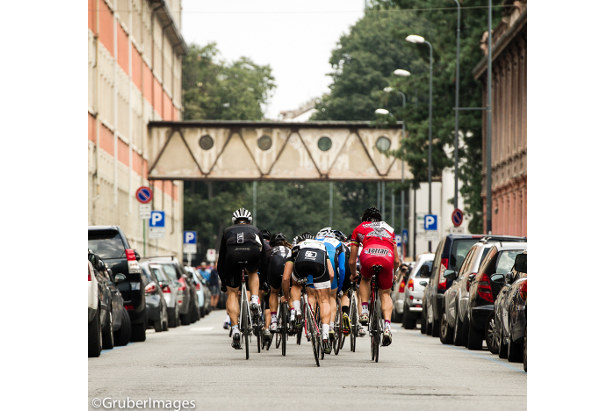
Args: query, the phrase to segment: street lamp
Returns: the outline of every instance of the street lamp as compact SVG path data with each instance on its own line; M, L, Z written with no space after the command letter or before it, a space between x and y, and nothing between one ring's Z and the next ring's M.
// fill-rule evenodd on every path
M459 64L460 60L459 56L460 46L460 5L458 0L454 0L457 6L457 20L456 43L456 64L455 87L455 129L454 152L455 173L454 184L454 208L458 209L458 155L459 135L458 137L459 129L459 78Z
M431 214L432 210L431 206L432 204L432 190L431 186L432 178L432 91L433 69L433 48L430 42L426 40L421 36L415 35L408 35L405 40L412 43L422 44L424 43L428 45L430 50L430 68L429 91L429 135L428 158L428 213ZM428 243L428 251L431 252L431 240Z

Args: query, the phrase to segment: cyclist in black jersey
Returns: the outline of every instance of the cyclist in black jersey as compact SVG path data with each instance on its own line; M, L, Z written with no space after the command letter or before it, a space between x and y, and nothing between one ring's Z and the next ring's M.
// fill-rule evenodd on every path
M221 240L217 265L221 284L221 289L227 293L226 308L231 320L232 334L232 347L240 350L240 335L238 327L239 303L239 290L241 286L242 268L246 268L248 274L247 287L251 296L251 309L257 312L260 303L258 295L259 289L259 279L257 271L266 258L263 238L261 233L255 226L251 225L252 219L251 212L241 207L233 213L232 221L233 225L226 228L223 233Z
M291 252L290 247L291 247L283 233L277 233L273 235L269 245L271 246L271 255L269 259L267 270L267 281L270 287L269 304L271 314L270 321L266 323L272 333L277 331L277 321L278 297L280 293L285 263Z

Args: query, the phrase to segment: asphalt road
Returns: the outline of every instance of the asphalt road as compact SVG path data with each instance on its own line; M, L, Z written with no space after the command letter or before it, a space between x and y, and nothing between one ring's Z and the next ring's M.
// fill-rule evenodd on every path
M445 346L436 338L420 334L420 330L405 330L393 323L393 345L381 348L379 363L371 362L369 337L358 338L356 353L350 352L348 339L339 355L326 355L320 367L316 367L310 345L304 339L299 347L291 337L285 358L273 345L269 351L256 353L256 338L251 339L250 359L246 361L244 351L231 349L228 332L221 327L226 313L216 310L196 323L159 333L148 330L146 341L104 351L99 358L89 358L89 409L95 409L91 401L117 401L115 409L136 407L127 400L163 400L168 407L171 401L186 400L184 409L210 410L215 409L289 409L298 410L330 407L341 410L354 409L487 410L527 410L527 376L521 364L511 363L492 354L485 348L481 351L470 351L463 347Z

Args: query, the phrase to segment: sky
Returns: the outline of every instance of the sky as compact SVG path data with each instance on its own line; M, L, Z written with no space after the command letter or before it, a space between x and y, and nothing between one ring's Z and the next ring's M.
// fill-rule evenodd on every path
M329 58L340 37L350 31L350 27L363 16L364 0L312 0L308 1L286 0L227 0L223 1L201 0L182 0L182 34L186 43L205 44L216 41L222 59L228 62L236 60L241 56L250 57L257 65L271 65L277 87L265 109L265 117L276 120L280 111L297 109L305 102L328 91L328 86L331 82Z

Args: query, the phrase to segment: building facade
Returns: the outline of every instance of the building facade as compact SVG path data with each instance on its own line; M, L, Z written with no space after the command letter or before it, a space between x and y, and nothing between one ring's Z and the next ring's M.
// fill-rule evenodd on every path
M527 1L505 0L502 8L504 16L492 33L492 143L491 147L492 193L492 233L527 236L527 53ZM483 83L483 106L487 107L487 37L485 32L481 46L486 55L474 70L474 77ZM486 215L486 113L483 118L483 211Z
M183 225L183 183L172 181L148 181L148 168L156 154L148 142L148 122L156 120L182 120L181 79L182 57L188 49L181 35L181 0L89 0L88 5L88 166L88 225L121 225L132 246L143 255L181 254ZM165 211L165 236L158 239L149 239L148 221L140 218L140 205L135 195L139 186L148 186L153 190L152 210Z

